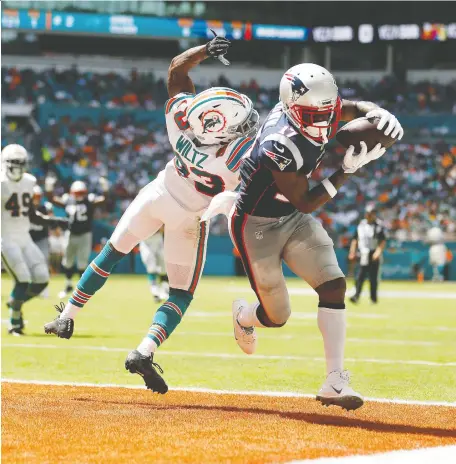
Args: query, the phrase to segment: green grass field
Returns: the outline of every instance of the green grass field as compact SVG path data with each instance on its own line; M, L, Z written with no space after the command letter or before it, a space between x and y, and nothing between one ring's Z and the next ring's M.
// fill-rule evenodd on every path
M316 323L317 297L308 293L308 286L297 280L289 279L292 307L292 317L284 328L260 330L257 354L249 357L241 352L232 337L231 302L236 297L254 298L246 279L203 277L192 305L178 328L154 358L162 367L170 387L196 387L230 390L283 391L316 393L324 378L323 345ZM397 398L412 400L456 401L456 284L444 284L404 282L382 282L379 305L371 305L366 295L358 306L348 303L347 368L353 373L352 382L355 388L368 397ZM2 378L13 379L142 385L141 379L126 372L123 365L127 353L137 346L146 332L157 307L149 293L145 276L112 276L104 287L79 314L75 323L75 334L70 341L43 334L42 326L56 316L53 304L58 302L57 294L64 284L62 278L54 278L50 285L51 299L36 299L24 306L27 337L7 336L6 323L8 316L5 302L13 281L2 275Z

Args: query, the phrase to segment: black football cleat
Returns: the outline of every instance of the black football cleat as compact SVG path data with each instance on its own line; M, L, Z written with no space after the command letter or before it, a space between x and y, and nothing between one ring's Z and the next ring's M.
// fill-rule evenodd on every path
M44 325L44 330L46 334L55 334L60 338L69 339L73 335L74 327L74 320L69 318L62 318L61 319L59 315L56 319L51 322ZM65 307L64 303L60 303L60 305L55 305L56 310L60 313L62 313Z
M8 334L15 336L23 336L25 335L22 329L23 328L17 327L13 328L11 328L8 330Z
M163 371L159 365L153 362L153 354L148 357L141 354L138 350L134 350L129 353L125 362L125 367L130 373L137 374L142 376L148 390L149 389L160 394L164 394L168 392L168 387L165 381L161 376ZM160 374L157 371L158 370Z
M26 334L22 331L25 327L22 310L21 312L20 310L20 315L18 324L14 324L14 326L10 325L9 324L8 334L15 336L22 336ZM6 305L9 311L10 311L14 310L10 302L7 302Z

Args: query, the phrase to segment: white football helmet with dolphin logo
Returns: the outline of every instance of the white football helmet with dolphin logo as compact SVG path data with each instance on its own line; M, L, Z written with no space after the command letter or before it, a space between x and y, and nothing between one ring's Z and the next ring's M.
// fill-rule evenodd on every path
M247 96L232 89L221 87L215 87L204 91L196 95L188 107L186 117L191 130L200 143L204 145L211 145L226 144L237 138L245 136L253 136L257 132L259 124L259 116L257 112L253 107L253 103Z

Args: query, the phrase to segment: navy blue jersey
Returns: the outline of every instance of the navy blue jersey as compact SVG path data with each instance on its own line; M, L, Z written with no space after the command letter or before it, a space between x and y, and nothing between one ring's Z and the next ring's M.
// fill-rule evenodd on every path
M309 177L320 163L325 153L325 145L321 145L303 136L291 125L283 112L281 104L278 104L269 114L261 128L249 157L243 159L240 170L241 183L239 196L236 205L239 210L250 215L266 217L282 217L293 213L296 209L278 189L271 171L292 172L301 171Z
M68 227L71 233L75 235L80 235L92 231L93 216L95 208L94 202L94 195L90 193L87 197L80 201L76 201L73 197L69 196L67 198L65 210L69 217L69 222Z
M48 237L49 233L49 226L45 223L41 224L35 223L31 221L30 226L30 234L34 242L37 242ZM35 208L35 210L45 215L47 215L51 212L52 208L42 204Z

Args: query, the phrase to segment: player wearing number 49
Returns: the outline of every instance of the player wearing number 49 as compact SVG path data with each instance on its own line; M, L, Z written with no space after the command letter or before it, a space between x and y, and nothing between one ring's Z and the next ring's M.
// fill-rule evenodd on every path
M45 331L67 339L72 336L75 315L103 285L117 262L139 243L154 234L164 225L164 254L169 283L169 297L159 308L146 336L137 348L128 355L125 366L130 372L141 374L148 389L165 394L168 388L165 382L156 370L160 367L152 361L154 352L171 334L181 320L192 300L204 266L209 223L199 221L213 197L226 189L233 190L239 185L239 168L242 158L251 147L258 128L258 115L248 97L228 88L212 88L195 95L195 88L188 74L193 67L210 56L217 57L225 54L230 43L224 38L216 37L205 46L192 48L173 59L170 66L167 85L170 99L165 104L166 124L170 142L174 150L175 156L153 182L143 188L124 214L106 246L85 271L68 303L55 321L45 325Z
M321 225L310 214L331 199L350 175L366 164L382 156L385 151L378 143L370 152L362 141L362 149L357 156L352 145L346 152L340 169L313 189L309 189L308 179L323 159L327 142L335 133L339 120L349 121L364 116L381 118L376 128L395 137L402 137L402 127L393 115L371 103L341 100L333 76L323 67L308 63L295 66L285 73L280 83L280 102L271 112L261 128L249 156L244 159L240 169L241 187L229 220L231 237L240 254L247 274L258 301L249 305L244 299L233 302L233 321L236 340L243 351L250 354L254 352L256 344L255 327L282 327L287 321L291 312L289 298L282 270L282 261L286 262L292 271L313 287L319 297L318 325L323 337L326 357L327 379L317 397L324 405L334 404L347 409L355 409L363 404L362 397L350 387L348 373L343 370L345 334L345 278L338 265L332 241Z
M22 311L22 305L41 293L47 287L49 279L48 264L42 252L33 241L30 235L30 222L52 225L64 225L68 222L64 219L52 218L38 211L34 208L32 200L36 178L26 172L28 154L24 147L16 144L7 145L2 151L1 156L2 169L1 177L2 261L5 268L14 280L14 287L7 305L10 312L10 318L9 333L13 335L22 335L24 326Z

